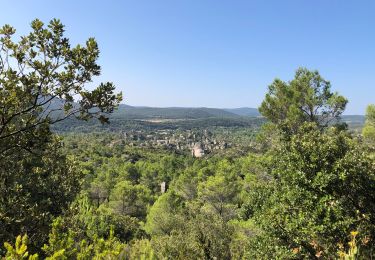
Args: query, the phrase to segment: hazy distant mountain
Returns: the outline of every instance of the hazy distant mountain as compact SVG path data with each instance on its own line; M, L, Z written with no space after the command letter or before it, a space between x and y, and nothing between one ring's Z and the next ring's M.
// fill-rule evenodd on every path
M255 108L244 107L238 108L223 108L225 109L200 107L201 108L175 107L163 107L165 108L158 107L132 106L121 104L119 107L110 117L120 119L198 119L217 118L236 119L250 117L259 117L260 115L259 111ZM359 127L364 124L365 117L360 115L344 115L341 119L346 122L351 126Z
M189 119L212 118L237 118L241 116L240 114L233 112L228 111L224 109L210 108L201 107L199 108L175 107L168 107L164 108L156 107L132 106L121 104L119 108L112 116L114 118L142 119L152 119L156 118L167 119Z
M240 107L242 108L236 108L222 109L224 110L228 112L229 112L242 116L248 116L252 117L256 116L260 116L258 109L254 108L244 107Z
M238 108L226 108L222 109L201 107L197 108L181 107L163 107L129 106L122 103L116 111L113 114L109 115L110 119L123 121L130 120L140 120L175 119L190 119L209 120L226 120L225 123L231 122L233 124L234 121L243 123L241 120L249 120L260 116L259 111L255 108L244 107ZM361 115L345 115L341 117L343 121L348 123L352 129L359 129L364 125L365 117ZM59 100L55 100L51 107L60 107L63 103ZM68 122L72 122L75 120L71 120ZM82 122L77 124L82 124Z
M187 129L191 129L197 127L210 127L214 126L227 127L248 127L259 126L265 122L264 118L259 117L259 112L254 108L238 108L228 109L206 108L166 107L168 108L148 107L138 107L121 104L118 109L114 113L110 115L110 125L102 126L97 120L83 121L72 118L55 125L53 129L57 131L94 131L108 129L111 131L118 131L126 129L176 129L180 128ZM359 115L344 115L342 120L347 123L351 129L359 131L362 127L366 117Z
M366 118L364 115L343 115L342 117L342 121L346 122L352 130L353 129L361 129L363 126L365 122Z

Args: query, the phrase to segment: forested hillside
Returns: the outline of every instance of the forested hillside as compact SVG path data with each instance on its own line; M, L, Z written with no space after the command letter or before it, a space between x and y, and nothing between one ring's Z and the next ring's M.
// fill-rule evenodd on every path
M331 83L317 72L299 67L290 81L276 79L269 85L267 93L259 109L262 117L250 117L251 109L226 110L202 108L151 108L120 105L122 96L112 83L100 83L97 88L85 88L101 71L98 63L99 51L96 41L90 37L84 45L72 46L64 35L64 27L58 19L45 24L39 20L33 20L30 33L21 38L15 37L15 29L7 25L0 29L0 254L5 259L373 259L375 252L375 107L369 104L364 127L361 116L342 117L349 100L332 90Z
M244 107L240 108L236 108L226 109L223 110L242 116L247 116L252 117L257 116L261 116L258 110L259 109Z
M113 118L134 119L153 119L157 118L164 119L195 119L215 117L228 118L235 118L239 116L238 114L227 110L212 108L194 108L172 107L167 108L145 107L137 107L125 105L120 105L117 111L114 112L112 116Z

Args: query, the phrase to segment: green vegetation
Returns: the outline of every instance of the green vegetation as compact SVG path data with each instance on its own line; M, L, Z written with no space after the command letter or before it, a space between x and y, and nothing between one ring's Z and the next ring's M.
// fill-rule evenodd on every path
M322 127L326 126L333 120L338 119L344 110L348 101L344 97L332 92L330 82L323 79L317 71L310 71L304 68L301 68L296 71L295 78L289 82L284 82L277 78L269 87L269 91L260 107L260 112L273 123L278 125L278 127L290 133L294 133L304 122L313 122Z
M366 141L368 141L371 146L372 144L372 147L375 147L375 105L370 105L369 107L368 105L366 116L366 123L362 131L362 133Z
M71 48L63 34L63 26L54 19L46 28L38 19L32 23L33 31L18 43L12 42L13 28L6 26L1 29L0 110L0 241L3 246L0 253L6 259L320 259L371 259L375 254L375 168L373 128L375 122L373 105L368 108L363 136L338 122L348 100L330 90L330 84L314 71L299 68L294 79L287 83L277 80L271 85L260 110L265 118L253 118L237 116L225 117L232 112L212 109L199 109L191 112L163 109L164 117L154 116L161 112L143 108L143 117L130 119L119 111L112 113L122 98L114 92L113 84L102 84L93 91L84 90L84 85L100 72L96 62L98 51L95 41L91 38L85 47L79 46ZM95 116L102 122L111 121L110 125L100 125L93 121L81 121ZM357 117L350 117L351 122L359 123ZM168 119L160 122L153 122L148 119ZM81 95L80 102L72 98ZM195 149L199 150L199 156L195 156ZM63 62L60 69L54 67ZM246 109L236 113L248 113Z
M110 83L103 83L96 89L89 91L84 88L85 83L90 82L94 76L99 75L101 69L96 63L99 52L95 39L88 39L85 47L78 45L71 49L68 39L64 37L64 26L57 20L52 20L46 27L39 19L31 22L32 32L15 42L15 29L7 24L0 29L0 135L0 241L12 241L16 234L28 234L33 245L40 248L47 239L50 222L65 210L79 191L80 171L75 168L74 162L68 155L61 153L61 140L50 131L50 125L72 116L83 119L97 117L102 123L107 121L106 113L111 113L121 100L121 94L117 95L113 93L115 87ZM74 97L80 97L79 103L74 102Z

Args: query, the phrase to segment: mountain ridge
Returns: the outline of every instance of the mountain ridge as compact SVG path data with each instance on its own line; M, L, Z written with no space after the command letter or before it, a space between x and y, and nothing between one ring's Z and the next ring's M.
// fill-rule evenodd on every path
M120 117L135 119L160 118L165 119L194 119L214 117L227 118L252 117L261 116L256 108L243 107L239 108L220 108L198 107L161 107L139 106L132 106L125 104L120 104L119 108L116 110L112 116L115 118Z

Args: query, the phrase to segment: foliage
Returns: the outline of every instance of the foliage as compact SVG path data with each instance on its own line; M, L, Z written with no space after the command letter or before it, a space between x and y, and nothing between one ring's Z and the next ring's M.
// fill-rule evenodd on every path
M8 24L0 28L0 219L0 241L9 241L19 234L28 233L32 242L31 246L39 248L46 240L52 219L63 212L78 193L81 176L74 163L74 159L62 153L60 140L50 130L50 125L64 120L72 116L86 120L95 116L102 122L107 122L107 114L112 112L121 100L121 94L114 94L114 85L110 83L103 83L91 91L85 89L85 85L100 74L100 67L97 63L99 51L96 41L90 37L84 46L71 47L69 41L64 35L64 27L59 20L54 19L46 26L37 18L31 24L32 31L16 41L15 29Z
M61 153L61 142L54 137L49 144L42 150L37 153L19 152L10 158L0 160L0 172L2 185L0 187L0 226L0 241L8 241L13 239L16 234L29 234L33 246L40 247L47 237L49 230L49 225L54 217L59 216L74 198L79 191L82 176L77 169L74 160Z
M39 259L37 254L30 255L28 251L27 250L27 246L29 242L28 237L27 235L22 236L21 235L17 236L16 241L14 247L10 244L6 242L4 244L6 250L5 259L9 259L13 260L24 259L35 260Z
M133 185L128 181L122 181L117 183L111 193L110 203L115 212L120 214L138 218L141 219L145 219L147 211L147 207L151 202L152 200L151 191L142 185Z
M15 42L15 29L9 25L4 25L0 30L0 83L1 87L0 98L2 111L1 115L0 136L2 143L2 153L12 147L4 145L8 142L13 144L12 140L18 139L33 134L33 130L41 126L63 120L71 115L75 115L85 119L96 116L102 121L106 121L105 113L112 112L121 99L121 94L117 95L113 94L114 88L113 83L103 83L97 88L91 91L84 89L85 84L92 81L92 77L100 75L100 67L96 62L99 56L99 50L96 41L92 38L88 39L85 47L80 45L71 48L68 38L64 38L64 27L59 20L53 19L46 27L40 20L36 19L31 24L32 31L28 35L22 36L19 42ZM73 102L78 99L78 103Z
M322 134L315 125L306 125L287 143L272 157L270 173L275 179L266 185L271 185L273 192L266 197L259 211L254 213L254 218L264 232L260 237L265 236L275 246L290 249L297 248L296 257L313 257L334 255L337 250L338 242L346 240L346 235L353 227L357 227L364 236L374 237L375 199L372 192L375 188L375 173L374 162L362 151L357 142L346 133L333 128Z
M375 105L369 105L366 112L366 123L362 131L362 133L366 141L374 148L375 148Z
M115 238L113 231L111 231L109 237L106 239L100 238L96 235L90 240L82 239L76 242L76 235L73 231L61 232L62 224L61 219L56 219L53 224L52 231L50 235L49 242L43 248L43 250L46 254L48 259L117 259L125 255L125 251L126 245L122 243Z
M160 258L166 257L176 259L230 259L230 250L229 246L231 241L232 229L223 219L216 215L212 214L207 214L193 207L189 209L189 211L177 217L184 220L179 227L175 227L167 234L153 236L151 240L155 254Z
M180 198L174 193L170 191L160 196L150 210L149 214L147 216L147 220L146 224L145 229L149 234L154 235L167 235L171 233L175 229L179 229L183 224L184 220L182 216L178 215L179 207L181 207L182 202Z
M259 109L260 113L270 121L289 133L295 132L303 122L314 122L321 126L326 126L333 120L338 119L346 107L347 101L343 96L331 92L331 86L330 82L321 77L317 71L310 71L304 68L300 68L296 71L294 79L289 82L284 82L279 79L275 79L273 83L269 86L269 91L266 96Z
M358 232L356 231L352 231L351 234L351 239L349 243L348 241L349 247L350 245L349 250L347 253L343 251L339 250L339 254L340 260L355 260L357 255L358 255L358 249L356 237L358 234ZM344 245L340 245L340 249L342 249Z
M134 240L128 249L129 253L128 254L128 258L131 259L150 260L152 260L157 259L151 246L150 240L146 239L142 239L140 240Z
M218 215L218 216L226 221L235 217L237 212L238 196L240 190L238 183L234 180L230 180L228 176L222 175L217 175L213 176L209 176L206 181L199 183L198 188L198 198L203 204L203 208L207 213L211 212Z

